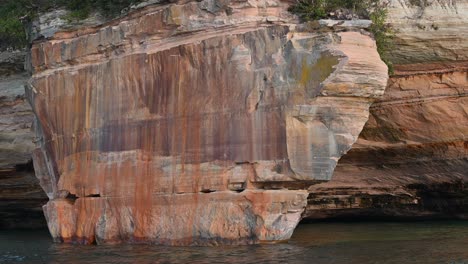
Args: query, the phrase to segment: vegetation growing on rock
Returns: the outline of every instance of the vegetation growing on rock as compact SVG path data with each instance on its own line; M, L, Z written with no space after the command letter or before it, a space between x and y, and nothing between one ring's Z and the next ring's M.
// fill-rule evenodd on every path
M118 15L125 8L131 5L143 1L141 0L58 0L63 2L67 8L71 11L70 18L85 19L93 10L97 10L107 17L110 17Z
M142 0L3 0L0 6L0 51L9 48L23 48L27 43L26 35L22 20L35 17L38 13L47 11L56 8L67 8L70 12L66 18L72 20L86 19L92 11L100 11L104 16L111 17L117 15L125 8Z
M390 74L393 74L394 68L393 70L393 65L389 57L389 52L395 44L393 42L394 32L391 27L386 24L387 13L387 9L378 9L370 14L370 18L373 22L369 29L373 33L377 46L377 50L380 55L382 60L387 64L388 68Z
M302 22L327 18L338 19L351 19L360 18L371 19L373 23L368 30L373 33L376 42L378 51L382 59L387 65L389 69L389 73L393 73L393 66L388 54L393 45L393 41L394 32L390 26L386 23L387 13L386 4L384 1L376 0L299 0L296 4L291 6L288 10L298 16Z
M0 5L0 51L8 47L17 48L23 47L26 43L26 35L22 23L20 19L25 16L29 14L32 7L26 4L30 1L20 0L7 0Z
M299 16L303 22L326 18L340 18L338 15L339 11L350 14L349 18L356 17L370 18L371 11L382 6L379 0L299 0L296 4L291 6L288 10L293 13Z

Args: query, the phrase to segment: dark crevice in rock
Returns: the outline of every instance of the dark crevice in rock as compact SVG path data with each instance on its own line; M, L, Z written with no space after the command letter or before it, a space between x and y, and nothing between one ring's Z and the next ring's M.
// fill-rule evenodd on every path
M101 197L101 195L99 194L91 194L89 195L84 196L86 197Z
M73 205L75 202L79 197L74 194L70 193L64 198L66 199L72 203Z
M228 189L232 191L234 191L238 193L239 193L243 192L246 188L246 184L244 183L231 183L228 185Z
M236 165L250 164L250 162L248 161L236 161L235 164Z
M23 172L21 171L29 172L33 172L34 170L33 164L32 160L30 160L26 163L20 164L16 164L15 166L15 170L18 172Z
M204 193L211 193L216 192L216 190L208 189L203 189L199 192Z
M255 106L255 110L258 110L259 105L262 100L264 96L264 91L260 90L259 93L260 91L260 97Z
M273 190L283 189L292 190L304 190L308 188L310 186L324 181L319 181L313 180L315 181L303 181L299 182L295 181L287 181L265 182L252 182L256 189Z

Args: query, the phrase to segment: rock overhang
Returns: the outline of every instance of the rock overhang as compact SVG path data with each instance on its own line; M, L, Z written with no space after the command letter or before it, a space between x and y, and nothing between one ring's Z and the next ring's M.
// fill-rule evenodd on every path
M240 14L220 27L219 17L190 2L181 5L170 4L133 13L115 23L76 33L57 33L54 39L33 44L31 59L34 71L29 96L38 121L39 147L34 153L37 175L51 200L44 208L52 235L57 241L92 243L104 243L142 241L165 244L253 243L270 240L283 240L289 238L303 211L307 198L305 185L329 179L338 160L353 144L367 119L370 103L384 92L388 71L379 57L373 39L359 32L297 32L294 24L275 23L263 19L269 14L250 13L258 7L233 7L236 12L244 12L251 17L240 21ZM179 215L185 215L176 224L190 228L177 231L162 224ZM269 10L276 15L282 7L280 3ZM233 210L242 215L243 219L231 218ZM221 205L222 200L230 201L227 209ZM195 27L201 23L210 26L202 29ZM229 233L229 227L233 227L235 236Z

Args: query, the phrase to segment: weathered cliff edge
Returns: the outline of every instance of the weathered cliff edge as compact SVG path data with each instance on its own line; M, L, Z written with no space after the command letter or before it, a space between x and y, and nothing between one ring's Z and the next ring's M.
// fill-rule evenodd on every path
M33 137L31 130L33 115L30 107L24 96L24 87L29 77L23 66L25 53L20 51L10 52L0 52L0 229L11 228L34 228L43 227L45 223L41 207L48 199L39 185L32 169L31 153L34 148Z
M33 73L28 93L36 118L37 148L33 153L36 174L50 200L44 207L49 229L56 241L86 243L115 243L122 242L168 244L172 245L245 244L289 239L307 204L307 187L316 182L330 179L338 160L354 143L368 118L370 104L383 94L387 81L387 68L379 58L374 41L361 29L307 31L298 27L293 17L286 11L288 4L276 1L206 1L187 1L149 6L137 10L120 19L93 28L55 33L52 38L34 41L31 52L31 66Z
M392 1L389 21L398 31L396 37L396 46L392 54L396 67L395 75L391 77L383 98L379 99L371 108L371 115L358 141L348 153L341 159L331 182L315 185L310 188L309 203L306 218L311 219L376 219L467 218L468 214L468 96L468 2L464 1L427 1L428 5L424 7L411 6L409 1Z

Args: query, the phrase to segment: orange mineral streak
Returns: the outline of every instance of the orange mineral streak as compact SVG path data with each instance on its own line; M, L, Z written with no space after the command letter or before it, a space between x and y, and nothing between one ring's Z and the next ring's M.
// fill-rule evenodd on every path
M51 201L44 207L52 236L58 241L84 243L149 243L178 245L248 244L289 239L307 203L307 187L318 181L329 180L338 159L351 147L367 119L370 103L381 95L387 81L386 66L380 61L373 39L358 32L324 33L294 32L294 26L269 21L275 16L295 21L286 11L287 3L263 3L264 9L230 3L233 13L226 17L226 11L212 10L193 0L148 7L132 13L126 17L91 29L56 33L52 39L34 42L31 53L34 73L30 83L30 97L38 122L37 134L41 139L35 152L36 172Z

